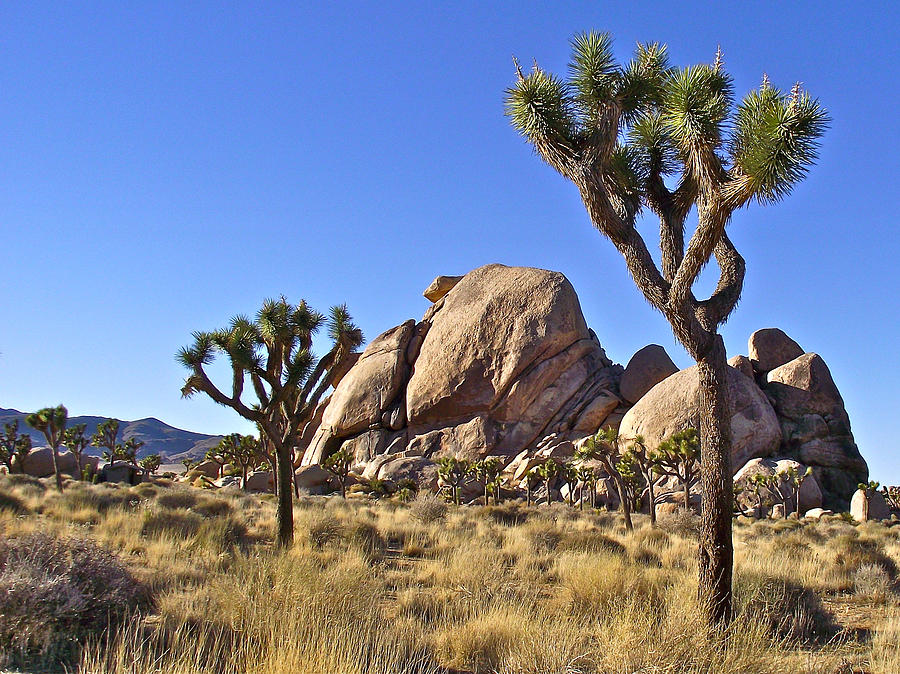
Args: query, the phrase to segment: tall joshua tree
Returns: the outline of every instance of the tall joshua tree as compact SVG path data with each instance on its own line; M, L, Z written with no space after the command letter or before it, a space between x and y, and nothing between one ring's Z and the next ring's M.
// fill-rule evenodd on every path
M727 623L731 617L732 544L731 537L732 490L725 348L717 329L735 308L742 291L745 263L725 232L734 212L751 202L774 203L787 196L817 158L818 141L829 122L825 110L796 84L788 94L774 88L764 76L762 84L734 107L731 78L724 69L720 50L713 63L677 68L670 66L665 45L639 43L632 61L622 66L614 59L610 35L592 32L574 37L568 79L559 78L537 66L526 76L516 63L517 82L506 93L507 116L543 160L576 186L593 224L620 252L632 277L648 302L666 317L676 337L699 365L700 429L703 443L701 528L699 548L699 596L710 625ZM657 266L636 226L645 207L659 219L661 267ZM714 258L719 270L719 282L709 298L699 300L691 291L703 267ZM686 243L686 219L695 210L697 224Z
M292 485L293 479L292 455L304 425L311 418L317 404L330 387L349 356L363 341L362 333L352 322L346 306L332 306L329 319L310 308L304 300L294 307L283 298L279 300L266 300L254 318L235 316L227 328L211 332L194 332L194 345L180 349L176 357L190 372L182 389L185 397L201 392L256 424L274 448L276 456L277 508L277 546L286 548L293 543ZM230 389L227 393L212 382L204 368L222 353L228 358L232 373ZM312 353L312 337L326 321L333 347L318 361ZM245 384L249 378L256 401L249 404L243 400Z
M63 492L63 488L58 457L60 444L62 443L68 417L67 409L62 405L52 408L44 408L26 417L26 423L42 433L51 449L57 491Z

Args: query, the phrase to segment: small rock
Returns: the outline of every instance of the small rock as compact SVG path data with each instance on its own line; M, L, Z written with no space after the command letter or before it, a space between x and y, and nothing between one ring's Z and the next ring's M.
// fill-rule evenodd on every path
M637 351L630 359L622 375L619 386L622 397L630 403L635 403L646 393L658 383L679 370L661 345L651 344Z
M758 330L751 335L748 341L748 349L749 357L756 371L762 373L772 370L800 356L804 353L801 347L781 330L777 328L767 328Z
M426 298L432 302L436 302L445 296L463 277L461 276L445 276L441 275L436 277L423 293Z

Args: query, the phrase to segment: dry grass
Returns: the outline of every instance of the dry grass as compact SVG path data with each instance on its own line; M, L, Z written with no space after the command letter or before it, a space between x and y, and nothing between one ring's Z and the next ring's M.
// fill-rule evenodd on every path
M645 673L900 672L900 613L896 577L900 556L899 530L877 525L853 526L836 518L816 523L740 521L735 528L737 617L723 647L709 643L697 619L695 537L689 520L654 529L639 515L635 533L627 536L616 514L580 512L561 506L448 507L422 497L410 504L355 498L303 498L295 509L296 543L290 552L278 555L269 545L275 527L272 498L189 488L162 482L130 488L73 484L60 496L40 480L0 479L0 534L9 540L39 531L55 538L89 538L115 552L151 596L153 606L129 621L123 629L91 638L73 670L100 674L248 672L255 674L355 672Z

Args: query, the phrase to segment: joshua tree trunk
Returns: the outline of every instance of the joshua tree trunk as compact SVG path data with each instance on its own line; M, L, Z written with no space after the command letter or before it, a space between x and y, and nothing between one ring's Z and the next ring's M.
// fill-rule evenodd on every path
M531 488L530 483L526 482L526 503L527 507L531 507Z
M650 475L651 479L648 479L648 489L649 509L649 513L651 526L656 526L655 499L655 492L654 483Z
M701 488L703 496L701 507L699 583L698 594L702 608L711 624L726 625L730 622L732 613L732 576L733 558L732 535L732 513L733 487L731 463L731 443L729 402L727 396L727 367L724 344L721 336L715 335L711 349L699 360L700 399L701 471Z
M52 452L53 464L55 479L56 486L58 491L62 493L63 488L60 470L59 469L58 450L58 446L52 446Z
M291 448L280 442L276 448L276 469L275 481L277 492L277 533L276 546L283 548L291 547L293 541L293 510L292 497L293 467L291 457Z
M241 486L243 490L246 490L247 474L247 467L245 463L243 466L242 464L242 479Z

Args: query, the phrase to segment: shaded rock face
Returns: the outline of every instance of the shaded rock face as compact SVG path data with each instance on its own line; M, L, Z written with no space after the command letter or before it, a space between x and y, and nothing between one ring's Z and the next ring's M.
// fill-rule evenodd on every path
M699 428L699 379L696 365L670 376L651 389L623 418L619 431L625 439L642 434L649 447L654 448L674 433L687 428ZM781 439L781 429L774 411L764 395L754 381L732 368L727 368L728 394L731 402L732 466L741 466L751 458L771 456L779 446Z
M782 432L782 446L779 452L813 468L817 480L823 491L824 505L835 510L846 510L848 502L857 485L868 480L868 468L857 447L850 428L850 421L839 392L823 359L815 353L806 353L768 372L763 387L779 418Z
M428 291L449 287L427 311L423 322L408 321L378 336L340 382L303 457L303 465L315 464L344 445L353 451L359 472L370 477L402 477L401 472L429 474L424 464L447 454L472 459L494 454L509 459L550 433L575 437L595 432L623 402L617 389L623 368L613 365L586 324L575 291L562 273L494 264L474 270L460 279L436 280ZM386 455L393 457L389 462L379 458ZM373 474L372 463L381 464Z
M876 520L881 520L890 518L890 510L883 496L878 492L868 492L858 488L853 495L850 504L850 514L856 521L861 522Z

